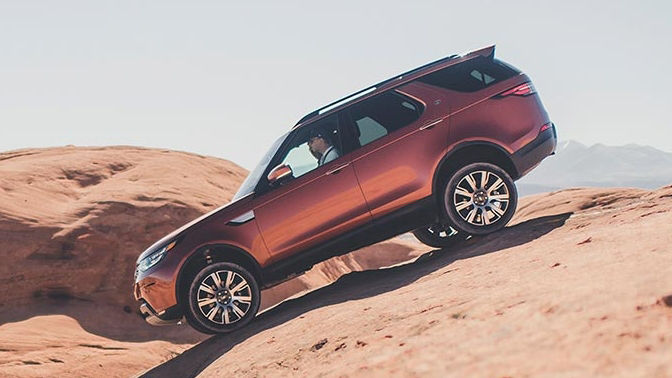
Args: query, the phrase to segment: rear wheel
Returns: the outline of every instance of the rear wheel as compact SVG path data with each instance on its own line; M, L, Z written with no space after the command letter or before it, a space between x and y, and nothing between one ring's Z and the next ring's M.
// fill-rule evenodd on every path
M495 165L488 163L472 163L454 173L445 186L443 196L445 212L454 228L463 233L475 235L484 235L500 230L510 221L514 214L517 204L517 191L513 181L506 171Z
M467 239L469 235L459 232L451 226L437 223L429 226L417 229L412 234L422 243L432 247L441 248L449 247L460 241Z
M188 321L196 330L206 333L227 333L243 327L253 319L259 309L260 301L260 292L257 282L251 273L241 266L231 263L221 262L205 266L194 278L189 289L186 316Z

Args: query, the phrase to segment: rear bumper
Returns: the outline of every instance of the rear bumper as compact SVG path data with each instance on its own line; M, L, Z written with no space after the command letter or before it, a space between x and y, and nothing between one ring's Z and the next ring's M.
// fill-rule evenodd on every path
M155 326L170 325L176 324L182 321L183 317L178 312L177 306L168 309L164 311L160 314L157 314L146 302L142 301L139 309L142 315L146 322L150 324Z
M511 156L513 162L518 173L517 179L522 177L534 168L545 158L550 155L554 154L557 143L557 136L555 126L553 123L550 128L542 132L531 142L521 148Z

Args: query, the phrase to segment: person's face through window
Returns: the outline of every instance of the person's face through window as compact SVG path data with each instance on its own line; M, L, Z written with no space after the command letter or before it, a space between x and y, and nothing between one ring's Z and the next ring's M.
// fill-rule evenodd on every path
M329 146L325 140L321 137L317 136L313 136L308 140L308 144L310 151L316 159L320 158Z

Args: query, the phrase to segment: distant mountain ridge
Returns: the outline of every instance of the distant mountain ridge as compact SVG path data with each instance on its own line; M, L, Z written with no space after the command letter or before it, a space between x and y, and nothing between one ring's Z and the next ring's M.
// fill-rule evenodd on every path
M559 143L555 155L547 158L539 166L518 182L518 189L521 196L573 187L634 187L648 189L654 189L672 183L672 153L665 152L652 147L633 144L621 146L608 146L601 144L587 145L571 140Z

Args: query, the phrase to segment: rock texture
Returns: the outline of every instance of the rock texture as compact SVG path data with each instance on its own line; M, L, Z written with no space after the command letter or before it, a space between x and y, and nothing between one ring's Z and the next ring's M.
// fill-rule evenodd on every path
M229 201L246 175L247 171L228 161L175 151L127 147L78 148L57 148L24 150L0 153L0 239L3 243L0 268L0 375L35 376L128 376L158 364L206 337L186 327L150 327L138 315L131 291L135 261L139 253L159 238L185 223ZM395 239L321 263L308 273L262 293L262 307L266 308L294 295L327 285L346 273L396 264L416 257L421 253L417 243Z
M512 225L494 235L471 239L450 249L434 250L409 240L396 238L317 265L310 272L263 293L265 307L291 297L261 314L247 328L230 335L206 337L184 327L150 327L136 313L130 291L134 261L141 250L178 226L228 201L247 172L228 161L178 152L127 147L67 148L16 151L0 154L0 239L3 243L0 271L0 376L130 376L144 373L148 376L366 376L526 376L549 375L582 376L672 376L672 336L672 185L653 191L633 189L573 189L522 198Z
M456 376L623 376L672 377L672 336L672 274L672 186L654 191L623 189L576 189L524 198L512 225L501 232L467 242L451 250L429 251L413 262L390 268L348 274L330 285L284 303L265 313L240 334L212 337L151 371L147 376L160 376L169 370L177 374L216 377L227 375L256 376Z
M3 242L3 263L0 267L0 306L30 303L43 298L72 298L116 304L121 308L135 305L131 290L135 260L140 252L164 235L192 219L229 201L247 172L229 161L180 152L128 147L81 148L59 148L15 151L0 154L0 238Z

